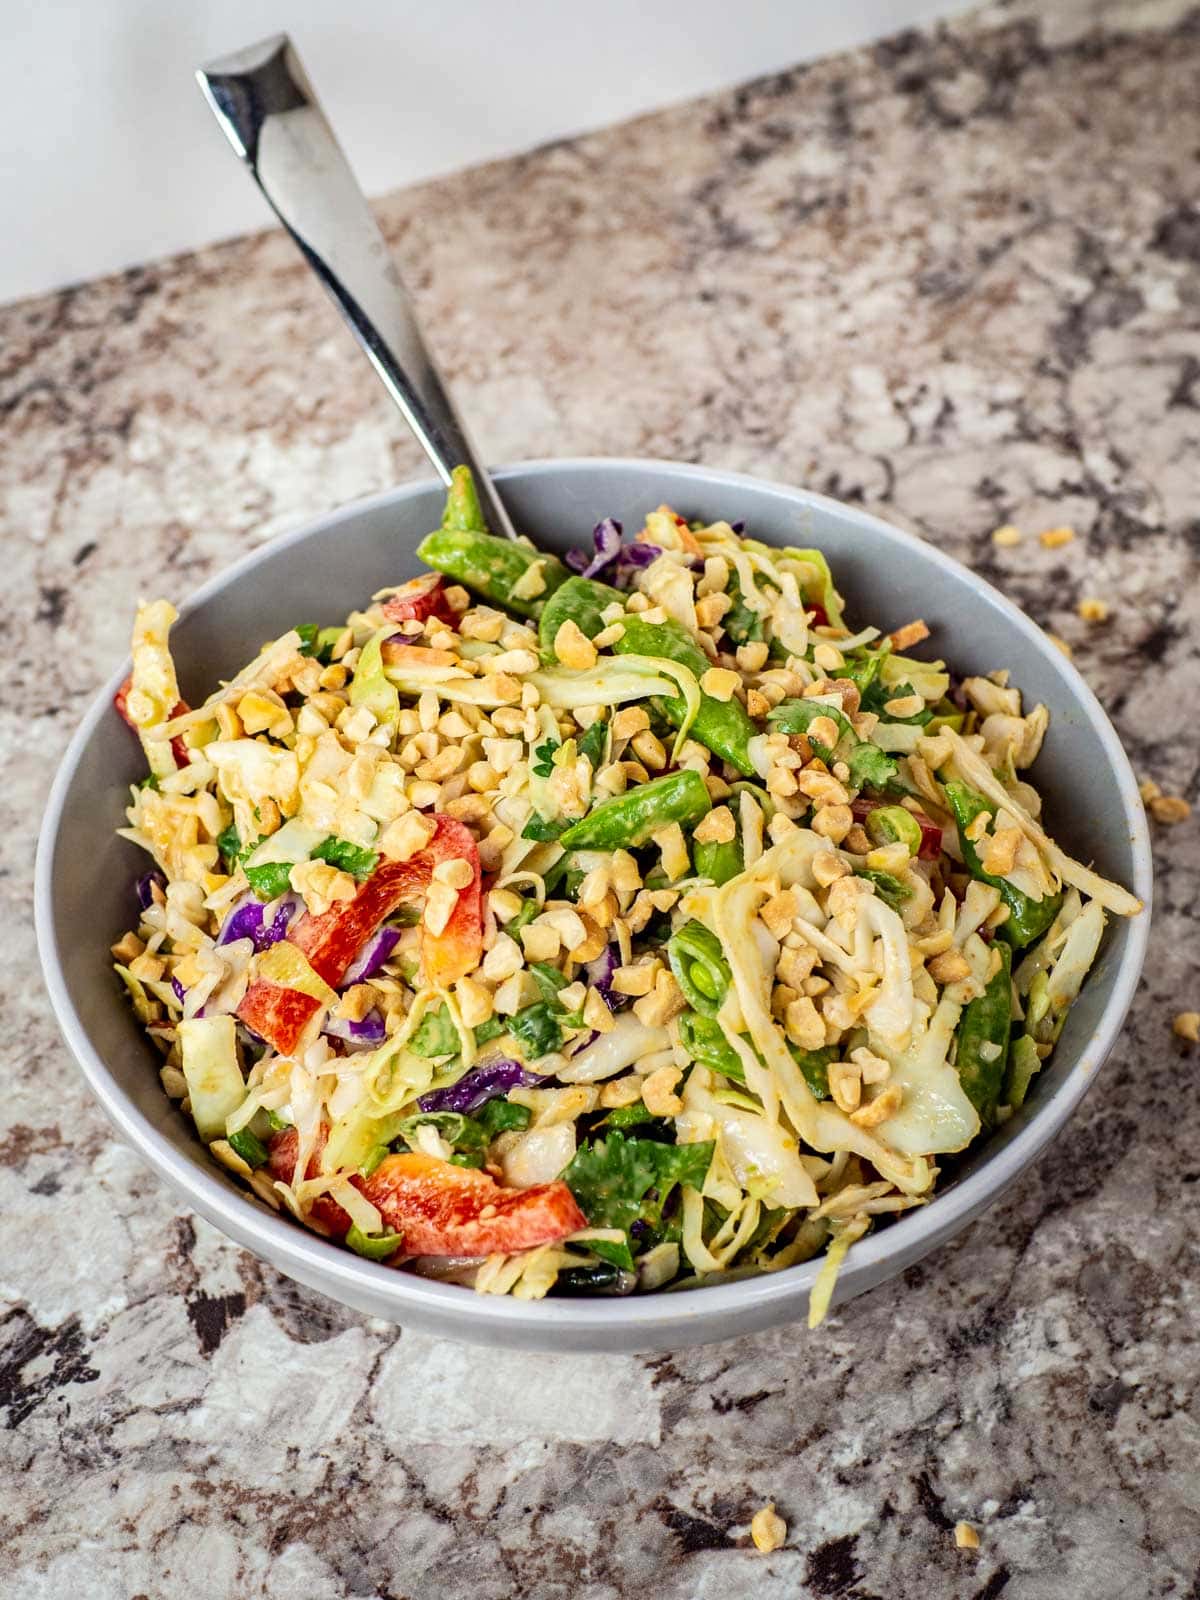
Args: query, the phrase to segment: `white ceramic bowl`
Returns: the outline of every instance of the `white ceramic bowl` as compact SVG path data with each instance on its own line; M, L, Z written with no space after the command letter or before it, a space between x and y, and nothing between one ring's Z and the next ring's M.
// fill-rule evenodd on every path
M1035 625L996 591L934 548L862 512L816 495L736 475L666 462L581 459L520 465L497 473L516 524L538 543L560 551L586 540L595 521L612 514L631 529L664 500L690 518L743 520L765 542L818 545L827 553L851 618L897 625L923 615L934 632L930 647L963 672L1009 668L1030 703L1043 700L1051 710L1050 732L1031 777L1045 797L1049 825L1070 852L1134 890L1147 905L1139 918L1112 921L1100 958L1023 1110L973 1152L928 1206L911 1211L854 1246L839 1276L836 1299L842 1302L902 1271L982 1213L1016 1180L1066 1122L1114 1044L1135 990L1148 936L1152 869L1145 817L1128 761L1101 707L1074 668ZM263 1206L207 1156L193 1129L159 1087L157 1055L142 1033L111 970L109 946L131 922L133 880L145 864L141 851L116 837L130 784L143 774L140 752L111 706L124 665L97 697L68 748L47 805L37 860L36 916L45 979L57 1020L88 1082L116 1127L192 1209L289 1276L366 1313L471 1342L551 1350L651 1350L718 1340L804 1316L820 1261L696 1291L612 1299L551 1299L531 1303L480 1295L366 1261ZM207 584L185 605L173 639L184 697L197 704L219 677L228 677L270 637L301 621L337 622L379 587L414 575L416 543L440 519L442 489L424 481L345 507L261 548Z

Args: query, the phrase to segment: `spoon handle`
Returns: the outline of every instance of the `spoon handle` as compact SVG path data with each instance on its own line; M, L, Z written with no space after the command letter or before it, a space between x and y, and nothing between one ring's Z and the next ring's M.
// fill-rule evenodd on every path
M290 38L282 33L202 67L196 76L218 122L287 232L338 307L388 391L447 486L454 466L469 465L475 478L487 522L495 533L515 539L515 530L445 386L382 233L311 86Z

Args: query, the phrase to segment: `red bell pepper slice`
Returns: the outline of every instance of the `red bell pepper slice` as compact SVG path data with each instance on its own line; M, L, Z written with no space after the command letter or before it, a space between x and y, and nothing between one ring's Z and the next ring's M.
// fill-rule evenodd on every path
M921 829L921 843L918 853L919 859L936 860L942 851L942 828L922 812L909 812ZM851 804L852 813L856 821L861 822L873 811L894 802L872 800L860 796L854 799Z
M368 1177L349 1180L379 1209L387 1229L402 1236L404 1255L485 1257L494 1254L508 1254L559 1241L588 1225L568 1186L560 1180L523 1189L504 1188L481 1170L459 1167L420 1152L387 1156ZM287 1182L293 1174L298 1135L290 1131L278 1134L270 1145L271 1173ZM348 1231L349 1217L333 1202L322 1196L314 1208L323 1224L340 1235Z
M810 624L813 628L828 626L828 615L823 605L818 603L804 607L810 616Z
M130 716L127 707L127 698L132 685L132 674L122 682L113 699L114 707L127 726L140 736L140 731ZM182 735L177 735L169 742L177 768L188 766L189 758L188 748ZM190 709L184 701L178 701L171 713L171 718L183 715Z
M334 989L341 985L352 962L375 931L400 904L415 899L427 890L437 863L456 858L466 859L474 871L471 883L460 890L450 919L440 935L423 932L422 957L427 982L445 988L476 967L482 955L482 895L478 850L473 836L464 824L441 814L435 816L436 830L425 849L405 862L384 861L372 872L351 901L337 903L319 917L307 914L294 921L286 938L300 949L319 976Z
M306 1027L320 1008L320 1002L309 994L263 979L256 979L250 983L237 1010L238 1018L282 1055L289 1055L294 1051Z
M381 608L384 616L388 621L424 620L433 617L453 627L458 619L446 597L446 587L442 575L430 573L413 579L384 601Z

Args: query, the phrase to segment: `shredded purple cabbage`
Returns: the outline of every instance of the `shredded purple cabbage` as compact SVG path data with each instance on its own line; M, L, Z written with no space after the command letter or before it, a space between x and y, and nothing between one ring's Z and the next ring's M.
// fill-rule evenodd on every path
M471 1070L451 1086L422 1096L418 1102L422 1110L428 1112L454 1112L469 1114L491 1099L506 1094L513 1088L533 1086L545 1080L512 1059L500 1059Z
M593 537L594 554L589 558L584 551L573 550L566 555L567 564L584 578L594 578L617 559L622 554L622 523L610 517L604 519L593 528Z
M377 930L362 948L346 972L343 984L347 985L368 980L378 972L389 958L400 938L400 929L384 926Z
M746 524L744 520L739 519L730 525L731 531L736 535L740 536L744 533Z
M301 899L292 893L281 897L277 903L275 913L269 925L265 921L266 906L249 895L245 896L232 907L219 933L217 945L225 945L240 939L251 938L256 952L261 952L284 937L292 920L303 905Z
M140 909L146 910L154 903L152 891L152 885L156 884L165 891L166 879L161 871L154 869L144 874L136 880L135 891Z
M386 1029L384 1020L379 1010L373 1009L359 1021L329 1017L322 1031L328 1036L342 1040L350 1050L362 1050L374 1048L383 1042L386 1036Z
M170 986L181 1005L185 1004L187 991L177 977L172 976L170 980Z
M615 999L612 988L612 979L619 962L614 946L610 944L606 946L603 952L593 960L587 963L585 968L588 985L596 988L610 1010L615 1009Z

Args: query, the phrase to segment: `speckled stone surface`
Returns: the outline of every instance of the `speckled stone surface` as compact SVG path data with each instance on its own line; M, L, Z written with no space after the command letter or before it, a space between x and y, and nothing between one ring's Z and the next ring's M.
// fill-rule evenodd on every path
M489 1356L368 1322L282 1279L185 1214L109 1132L46 1018L30 930L32 842L54 763L88 697L121 654L136 593L183 595L232 556L299 519L422 470L418 456L290 247L269 234L0 311L6 634L0 886L4 959L0 1141L0 1592L27 1600L145 1596L396 1597L812 1597L816 1600L1132 1600L1200 1596L1198 1057L1170 1036L1172 1011L1198 1007L1196 825L1158 831L1159 906L1148 972L1123 1045L1068 1131L1013 1198L925 1264L842 1311L814 1336L794 1328L671 1359ZM493 459L582 452L676 456L805 483L865 504L953 550L1070 642L1146 775L1197 800L1197 546L1200 541L1200 16L1168 1L1107 10L1084 4L1002 8L388 199L382 213L465 407ZM789 1522L787 1547L765 1556L748 1546L749 1516L771 1498ZM1075 527L1068 547L994 549L992 528ZM1110 600L1111 621L1088 628L1073 608L1087 594ZM981 1527L979 1553L954 1550L957 1518Z

